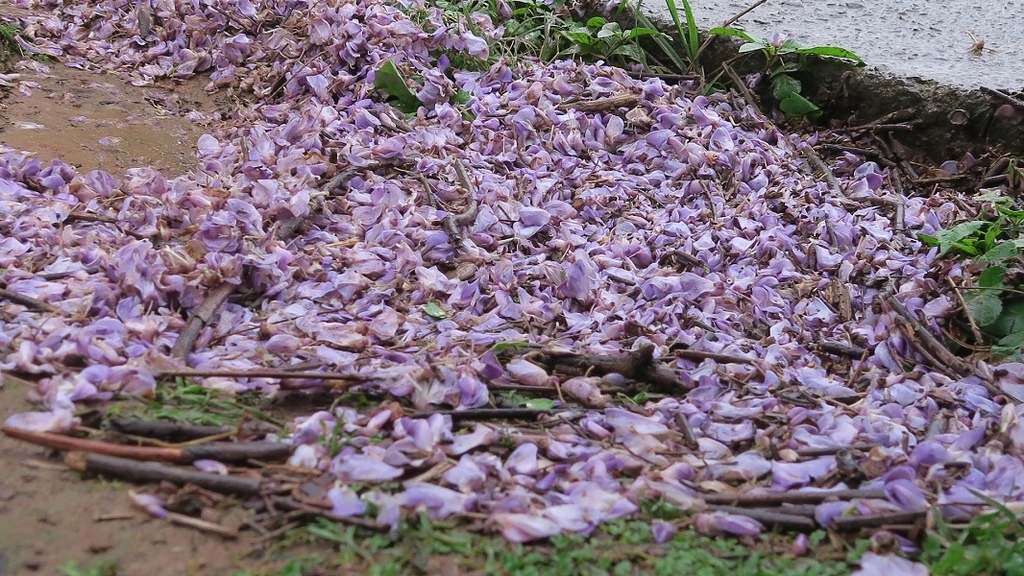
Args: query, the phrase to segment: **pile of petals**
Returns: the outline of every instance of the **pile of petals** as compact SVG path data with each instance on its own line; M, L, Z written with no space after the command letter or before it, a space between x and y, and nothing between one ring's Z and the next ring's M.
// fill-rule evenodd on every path
M890 187L885 169L850 155L829 162L843 194L807 168L801 148L813 143L785 136L743 103L597 64L488 61L488 44L501 41L502 28L483 14L455 17L420 1L143 1L26 2L41 15L22 17L23 47L90 69L115 72L138 84L204 73L212 89L233 90L245 103L219 129L198 139L196 170L175 179L143 166L120 178L6 151L0 153L0 276L6 290L49 304L44 310L0 301L0 369L36 375L42 411L11 417L8 426L61 432L76 427L75 405L155 392L159 370L181 367L241 371L311 363L366 380L364 388L420 411L481 408L502 399L497 385L557 386L565 412L544 422L466 423L441 413L413 418L389 407L361 411L345 406L296 419L280 439L298 446L290 464L315 468L337 480L330 494L334 512L397 526L403 511L424 510L435 518L481 513L510 540L524 541L564 532L587 533L606 520L633 515L643 501L656 498L698 513L695 526L707 533L757 534L763 526L748 518L704 510L702 494L831 490L850 487L836 452L852 444L872 447L855 455L868 474L859 487L883 489L886 497L820 504L816 521L938 506L948 517L970 516L986 496L1005 502L1024 497L1020 409L995 402L982 380L1012 388L1024 384L1024 365L976 366L967 378L938 372L927 365L887 300L894 296L935 335L959 307L946 279L965 273L916 240L964 217L964 205L940 194L904 197ZM551 375L524 356L498 359L494 345L516 343L593 355L623 354L653 345L656 360L676 371L684 385L639 407L614 400L621 377ZM169 354L187 319L225 282L235 291L200 334L184 363ZM407 75L423 105L414 116L403 116L374 87L375 73L389 60ZM216 390L283 395L329 386L329 382L216 377L196 381ZM821 349L826 340L860 347L864 358L840 358ZM303 222L291 236L277 233L295 217ZM656 523L655 536L671 538L673 525ZM335 190L323 186L339 173L347 177ZM689 449L682 420L697 439ZM677 349L707 354L677 358ZM329 454L326 437L343 447Z

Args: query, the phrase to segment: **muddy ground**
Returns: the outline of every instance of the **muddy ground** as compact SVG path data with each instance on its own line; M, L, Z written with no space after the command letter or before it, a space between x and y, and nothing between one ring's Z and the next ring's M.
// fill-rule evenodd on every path
M58 567L72 561L81 569L107 563L117 566L117 574L137 575L228 574L239 568L261 564L256 556L246 556L254 547L252 540L229 540L152 519L132 507L126 492L133 487L119 482L81 481L79 475L64 468L60 455L0 435L0 576L59 573ZM188 172L195 165L195 142L205 132L204 121L184 118L190 111L214 118L221 103L202 90L202 79L141 88L129 86L116 77L92 74L53 63L44 65L29 61L11 71L21 75L0 103L0 143L32 153L47 162L57 158L76 166L81 173L98 168L119 176L131 167L154 166L171 178ZM0 383L0 422L15 413L31 410L25 385L9 379Z

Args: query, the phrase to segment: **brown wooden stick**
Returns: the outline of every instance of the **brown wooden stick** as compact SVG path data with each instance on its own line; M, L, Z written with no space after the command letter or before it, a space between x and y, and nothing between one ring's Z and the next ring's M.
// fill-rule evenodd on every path
M920 351L933 357L941 364L935 367L941 370L945 368L951 370L954 376L965 376L973 374L977 376L983 385L993 397L1001 395L1019 404L1022 400L1002 390L987 379L986 375L976 373L968 363L956 356L940 343L934 335L893 295L888 298L889 305L898 315L910 325L914 334L919 339Z
M865 354L865 349L859 346L836 341L823 341L817 344L821 351L830 354L847 357L856 360L860 359Z
M3 425L0 429L6 436L56 450L86 452L136 460L167 462L179 462L181 458L181 448L145 447L129 446L85 439L45 432L31 432Z
M800 449L796 451L797 455L803 457L814 457L832 455L845 450L856 450L860 451L869 450L880 445L873 443L858 443L847 446L842 446Z
M218 493L244 495L255 495L261 493L261 479L231 476L195 471L153 462L140 462L129 459L103 455L73 452L66 456L65 461L68 466L81 472L140 483L160 482L165 481L178 485L192 484Z
M681 412L676 412L673 417L673 421L683 438L684 445L691 450L695 450L699 449L699 443L686 415Z
M135 460L174 463L188 463L202 459L212 459L227 463L236 462L245 462L251 459L264 460L278 460L286 458L291 454L293 447L283 443L265 442L246 442L242 443L218 442L186 447L156 447L130 446L43 432L31 432L5 426L0 429L7 436L41 446L59 450L85 452Z
M749 517L766 525L808 531L814 530L816 526L814 519L803 516L784 513L774 509L744 508L721 505L710 505L706 508L711 511L717 511Z
M166 512L166 519L172 523L197 529L201 531L211 533L230 539L234 539L238 537L238 531L237 529L214 523L190 516L173 512Z
M409 417L418 418L427 417L434 414L449 415L454 422L461 421L471 421L501 419L535 419L540 416L564 413L565 409L560 410L520 408L482 408L478 409L456 410L429 410L412 413Z
M181 448L181 458L178 462L187 463L204 459L215 460L226 463L244 463L250 460L270 461L287 459L293 452L294 446L288 444L275 442L211 442L211 443L189 446Z
M644 346L626 355L587 355L543 350L529 353L530 359L552 372L556 372L571 376L586 375L603 375L611 373L617 373L634 380L645 382L664 388L675 390L685 389L685 385L674 370L653 360L654 346Z
M231 431L231 427L223 426L208 426L187 424L160 420L147 420L120 418L115 418L108 421L111 426L115 431L125 434L149 438L154 438L174 442L181 442L205 438Z
M275 369L230 370L208 369L183 369L179 370L165 370L153 372L155 378L181 377L186 378L217 377L224 378L258 378L344 380L354 381L358 383L366 382L367 377L349 374L326 372L297 372Z
M575 109L580 112L588 113L616 109L622 107L632 108L636 106L639 101L639 96L632 94L620 94L600 99L585 101L580 100L572 102L561 103L556 107L560 110L564 111Z
M21 305L33 310L56 314L62 313L61 309L47 302L12 291L5 288L0 288L0 297Z
M733 363L754 365L755 359L745 357L736 355L685 349L671 351L677 357L697 361L707 359L711 359L717 362L724 363Z
M846 501L858 498L869 499L882 499L887 498L883 490L837 490L837 491L803 492L778 492L731 494L706 494L701 496L708 505L731 505L740 507L769 506L787 504L818 504L830 500Z
M854 531L865 528L876 528L884 525L901 524L911 524L925 518L927 513L924 511L914 511L910 512L896 512L869 516L847 517L841 517L834 519L831 527L840 532L850 531Z
M183 328L171 351L173 357L185 359L191 351L200 332L213 318L217 311L237 288L235 284L225 282L212 290Z

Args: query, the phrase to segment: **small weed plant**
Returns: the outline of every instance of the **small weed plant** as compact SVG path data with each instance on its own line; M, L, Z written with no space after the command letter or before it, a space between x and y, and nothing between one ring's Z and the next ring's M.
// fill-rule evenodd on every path
M994 342L992 352L998 356L1018 357L1024 344L1024 294L1021 290L1022 261L1021 256L1024 249L1024 210L1013 209L1013 198L997 193L988 193L978 199L991 202L994 209L993 217L961 223L932 235L920 234L919 238L927 244L939 247L941 254L954 254L970 260L977 273L975 285L964 289L965 312L979 329ZM1010 162L1013 176L1019 178L1016 158Z
M802 94L802 84L795 75L809 67L815 59L832 59L862 65L864 61L850 50L835 46L821 46L805 47L794 39L776 35L769 39L756 37L742 30L731 27L715 27L708 32L713 35L738 37L744 41L737 51L740 56L757 53L763 55L765 60L764 69L767 76L769 91L783 113L793 118L807 118L815 121L821 114L821 109Z

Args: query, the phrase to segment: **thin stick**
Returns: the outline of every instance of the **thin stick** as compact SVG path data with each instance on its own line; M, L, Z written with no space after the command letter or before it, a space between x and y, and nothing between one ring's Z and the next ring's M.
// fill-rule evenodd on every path
M1014 106L1024 110L1024 101L1009 95L999 90L985 87L980 87L980 90L986 93L997 97Z
M815 168L823 174L830 187L837 197L841 198L846 195L841 185L830 168L824 162L818 153L810 146L800 148L800 151L809 162Z
M0 288L0 297L22 305L32 310L40 311L49 313L58 314L63 313L61 309L47 302L12 291L5 288Z
M185 469L152 462L140 462L128 459L102 455L73 452L64 457L66 464L73 469L86 473L127 480L138 483L161 482L166 481L176 485L193 484L205 489L224 494L253 495L259 494L262 486L261 479L233 476L228 476Z
M921 346L919 351L928 353L940 363L937 367L941 369L944 366L954 370L954 375L963 376L973 374L979 377L982 384L990 393L994 397L1001 395L1019 404L1022 400L996 386L982 374L977 373L965 362L954 355L935 338L927 328L917 320L895 296L890 296L887 301L895 312L909 324L914 333L920 340Z
M684 445L691 450L695 450L699 449L699 444L686 415L681 412L677 412L673 417L673 421L683 437Z
M882 499L886 498L884 490L834 490L832 491L800 491L730 494L706 494L701 496L707 504L728 505L743 507L752 506L769 506L787 504L818 504L829 500L846 501L858 498L865 499Z
M236 289L236 285L224 282L213 290L195 312L181 332L171 351L173 357L184 359L188 356L200 332L212 319L218 310Z
M673 350L672 354L677 357L692 360L698 360L711 359L717 362L726 363L734 363L751 365L755 364L755 359L745 357L736 355L687 349Z
M179 377L188 378L215 377L226 378L261 378L343 380L359 382L367 381L365 377L356 375L327 372L293 372L285 370L272 369L235 370L199 369L184 369L180 370L165 370L153 372L155 378Z
M829 455L833 455L839 452L847 450L855 450L860 451L869 450L880 445L876 443L860 443L846 446L811 448L796 451L797 455L803 457L816 457Z
M746 101L755 109L760 116L764 116L754 95L733 68L726 63L723 62L721 66L729 77L731 82L733 83L743 96Z
M282 509L292 511L301 511L313 516L320 517L377 531L386 531L389 527L380 525L371 520L356 517L340 516L304 503L299 502L291 498L280 496L273 496L269 499L276 506Z
M145 420L121 418L115 418L108 421L112 428L118 432L125 434L149 438L161 439L171 442L180 442L206 438L212 436L233 431L228 427L185 424L161 420Z
M729 27L741 18L750 12L763 4L769 0L757 0L757 1L733 16L722 23L722 27Z
M562 410L519 408L482 408L480 409L454 410L431 410L415 412L409 416L415 418L421 418L436 414L446 415L451 417L453 421L472 421L502 419L533 419L546 415L555 415L568 411ZM545 391L553 392L554 389L544 388Z
M853 359L859 359L865 354L865 349L856 345L835 341L821 341L818 345L821 351L827 353L839 356L844 356Z
M947 281L957 298L963 309L965 316L967 317L968 323L976 342L981 345L984 345L984 340L979 328L969 310L966 302L962 294L957 285L953 282L952 278L947 277Z
M870 516L852 517L841 517L834 520L831 527L840 532L858 530L864 528L876 528L883 525L900 524L912 524L926 517L926 511L913 512L897 512Z
M711 511L716 511L745 516L753 519L770 526L775 526L806 531L814 530L816 526L815 521L811 518L799 515L789 514L769 509L756 509L740 508L731 506L715 505L710 505L706 508Z
M187 463L203 459L212 459L224 462L245 462L251 459L264 459L273 460L286 458L292 451L292 447L284 443L268 442L213 442L194 446L170 447L130 446L44 432L31 432L3 425L0 429L7 436L37 445L59 450L75 452L84 452L140 461L179 463Z
M632 94L620 94L600 99L588 101L578 101L561 103L556 107L560 110L565 111L572 109L585 113L603 111L615 109L622 107L632 108L636 106L639 101L639 96Z
M238 530L189 516L173 512L166 512L166 519L172 523L197 529L206 532L218 535L230 539L238 538Z
M127 446L44 432L31 432L7 426L3 426L0 430L7 436L37 445L58 450L69 451L87 452L128 459L165 462L178 462L181 457L181 450L177 448L166 448Z

